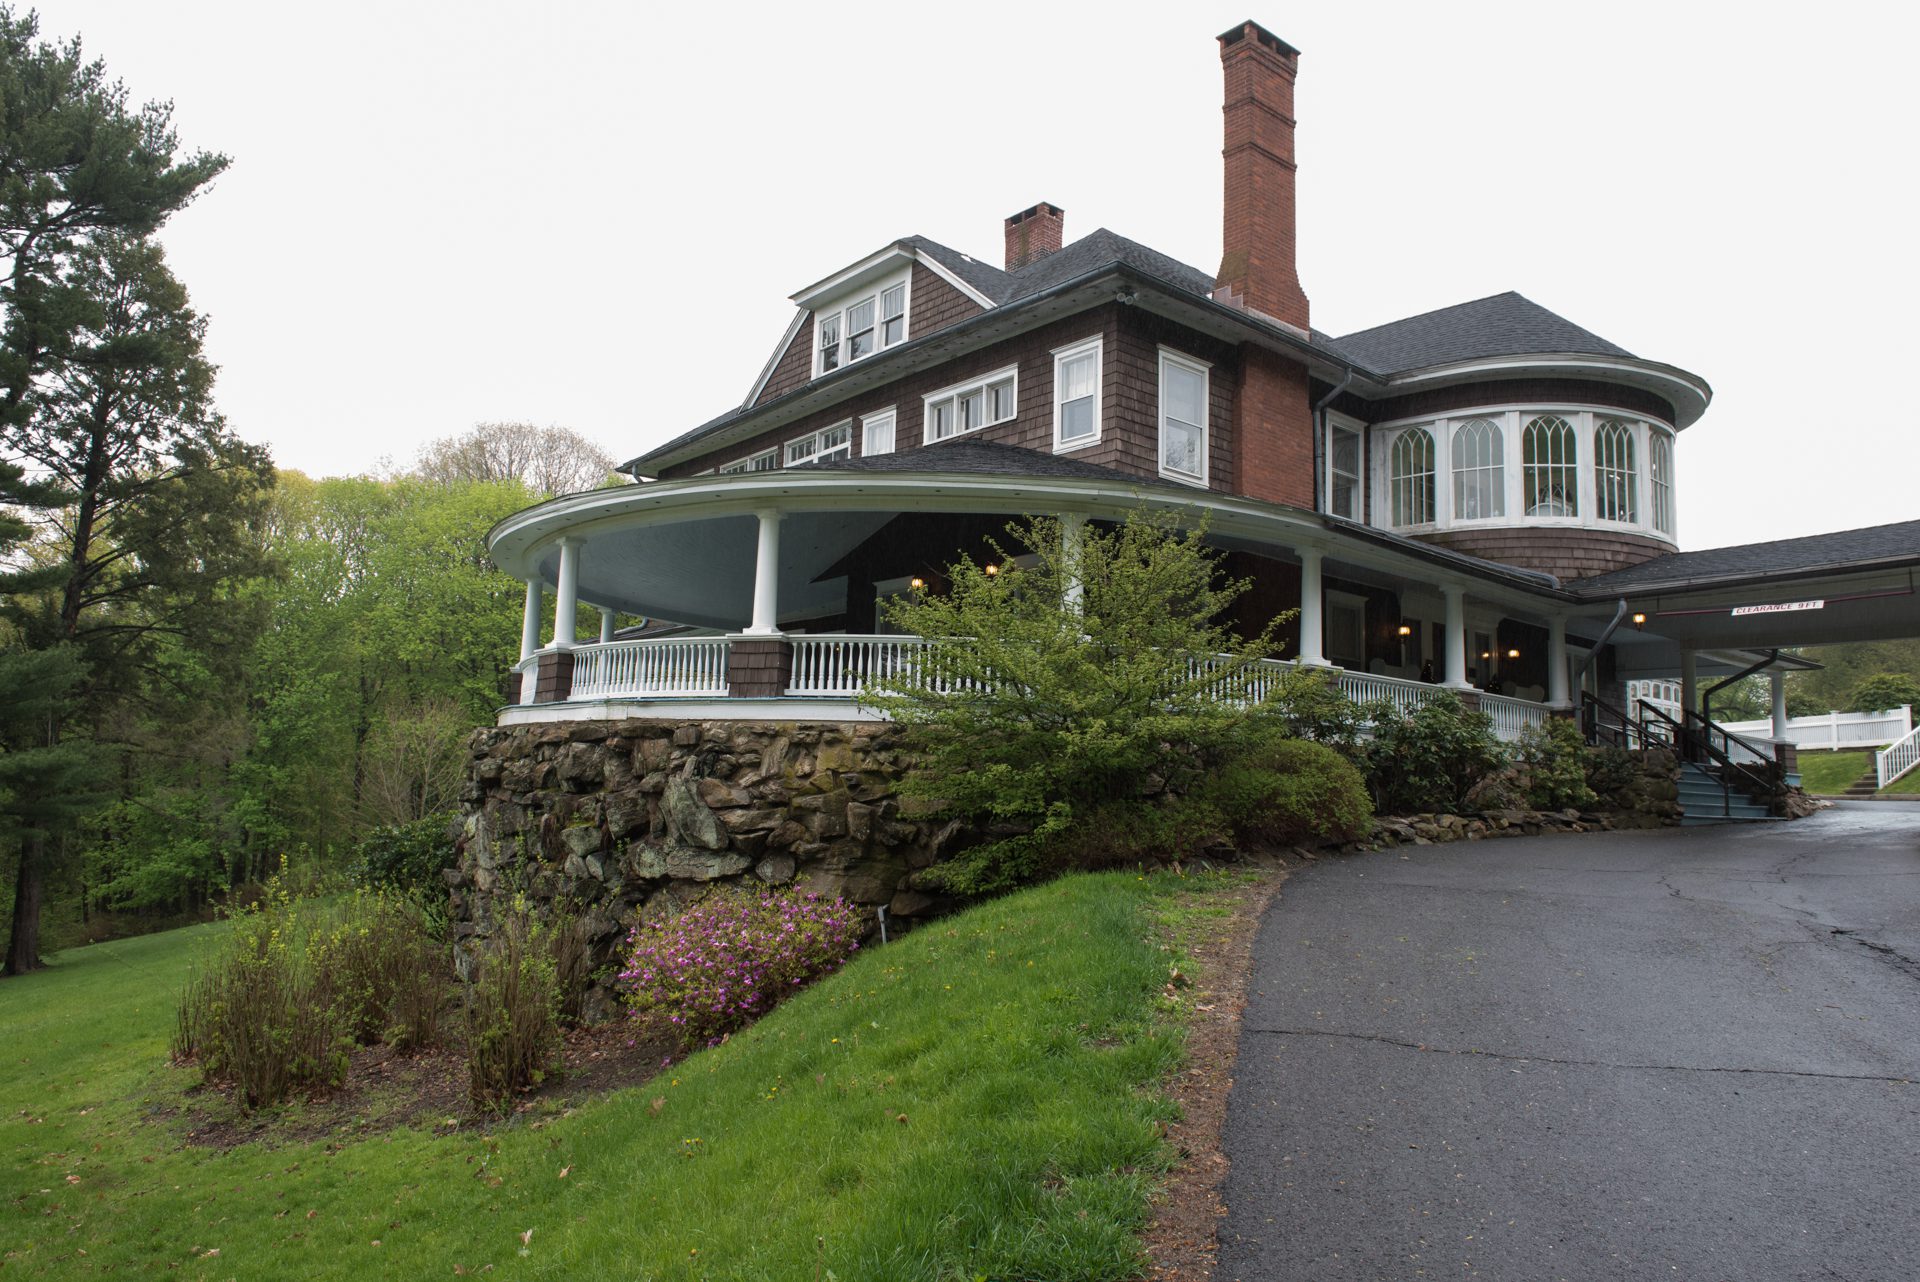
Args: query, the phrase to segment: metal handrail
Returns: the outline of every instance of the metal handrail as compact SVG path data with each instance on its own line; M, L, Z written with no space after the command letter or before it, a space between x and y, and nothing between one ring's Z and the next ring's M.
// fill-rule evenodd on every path
M1642 707L1656 719L1673 730L1683 758L1695 764L1710 763L1719 769L1713 773L1723 789L1723 815L1731 817L1731 793L1734 779L1744 780L1746 786L1741 790L1756 801L1771 797L1773 786L1772 780L1735 761L1727 751L1713 742L1716 734L1729 742L1736 738L1705 716L1690 709L1682 709L1682 717L1678 721L1643 700Z

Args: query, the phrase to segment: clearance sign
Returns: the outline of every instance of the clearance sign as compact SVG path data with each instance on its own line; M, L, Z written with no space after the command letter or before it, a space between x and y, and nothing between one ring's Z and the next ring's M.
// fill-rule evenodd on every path
M1762 615L1823 609L1826 603L1824 599L1804 601L1732 607L1731 617Z

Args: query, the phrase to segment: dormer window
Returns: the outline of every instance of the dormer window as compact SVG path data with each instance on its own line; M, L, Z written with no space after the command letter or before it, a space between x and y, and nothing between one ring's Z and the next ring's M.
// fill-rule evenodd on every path
M882 281L815 311L815 377L872 356L907 339L907 282L903 277L888 281Z

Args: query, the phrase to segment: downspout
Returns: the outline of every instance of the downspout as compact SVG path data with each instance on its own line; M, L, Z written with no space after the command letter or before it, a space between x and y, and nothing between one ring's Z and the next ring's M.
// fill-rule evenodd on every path
M1353 368L1345 367L1343 380L1313 405L1310 418L1313 435L1314 483L1315 511L1326 514L1325 478L1326 472L1324 411L1329 404L1350 385L1354 376Z
M1596 664L1600 653L1627 613L1627 603L1624 597L1619 599L1615 614L1592 646L1582 667L1575 679L1575 688L1584 688L1588 676Z
M1700 715L1707 721L1712 722L1710 701L1713 694L1777 662L1780 655L1779 647L1767 651L1767 657L1706 689L1700 695Z

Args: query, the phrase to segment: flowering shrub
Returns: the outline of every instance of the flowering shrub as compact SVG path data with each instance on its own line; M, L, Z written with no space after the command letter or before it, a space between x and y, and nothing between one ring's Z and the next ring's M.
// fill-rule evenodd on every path
M676 917L638 924L629 934L627 963L620 977L635 1013L666 1011L688 1047L713 1042L755 1020L811 980L838 969L858 948L862 928L854 904L809 893L722 890Z

